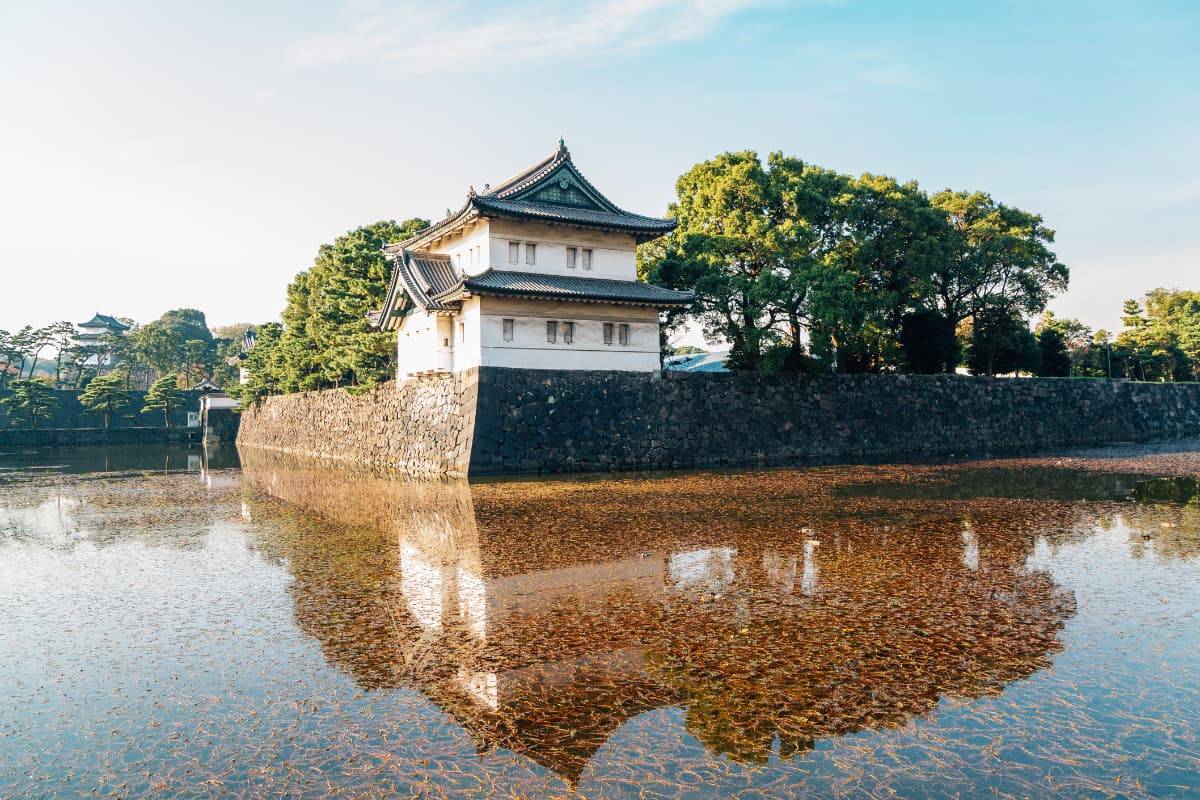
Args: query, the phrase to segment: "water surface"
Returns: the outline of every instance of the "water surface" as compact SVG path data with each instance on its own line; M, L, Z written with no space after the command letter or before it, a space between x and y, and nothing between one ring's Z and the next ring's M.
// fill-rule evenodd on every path
M148 795L479 796L1194 796L1200 795L1200 498L1200 452L1189 447L1109 450L1079 457L914 467L883 466L480 483L413 483L382 472L331 467L252 452L236 455L72 452L0 460L0 796Z

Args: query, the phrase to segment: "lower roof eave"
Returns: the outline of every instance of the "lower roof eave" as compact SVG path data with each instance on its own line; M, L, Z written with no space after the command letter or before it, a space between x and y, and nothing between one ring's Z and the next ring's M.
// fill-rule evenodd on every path
M639 300L624 300L608 298L595 298L532 293L508 292L503 292L475 289L472 294L478 296L489 296L519 299L545 300L580 303L611 305L619 305L665 309L672 308L688 308L692 301L670 302ZM471 296L464 293L464 297Z

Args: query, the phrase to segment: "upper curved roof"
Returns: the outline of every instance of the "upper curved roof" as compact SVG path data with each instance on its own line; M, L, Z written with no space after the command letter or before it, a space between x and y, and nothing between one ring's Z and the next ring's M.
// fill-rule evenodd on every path
M605 197L575 166L564 143L560 139L558 148L550 155L495 187L486 187L483 193L476 194L472 188L464 205L457 211L407 240L387 247L389 251L416 248L461 224L477 217L503 217L620 231L631 234L641 242L669 233L676 226L673 220L645 216L623 210Z
M94 314L93 318L85 322L78 323L78 327L105 327L111 330L128 330L130 326L111 316L98 313Z

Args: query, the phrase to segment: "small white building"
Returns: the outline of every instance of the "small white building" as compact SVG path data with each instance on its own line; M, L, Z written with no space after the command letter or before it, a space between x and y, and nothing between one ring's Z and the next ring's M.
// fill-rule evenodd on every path
M93 352L84 362L85 366L114 367L113 356L100 353L103 347L106 335L123 336L131 327L112 316L96 313L90 320L77 324L78 331L75 338L75 345L80 348L87 348Z
M689 305L694 295L638 282L635 259L637 245L671 232L675 222L625 212L602 195L577 169L561 140L556 152L497 187L471 192L461 209L408 240L384 248L394 268L384 307L372 318L381 330L397 331L398 378L456 371L482 366L561 369L653 371L660 368L659 311Z

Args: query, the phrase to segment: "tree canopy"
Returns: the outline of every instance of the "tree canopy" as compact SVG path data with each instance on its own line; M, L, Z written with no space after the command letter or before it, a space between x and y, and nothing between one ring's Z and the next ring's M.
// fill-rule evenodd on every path
M112 416L131 405L134 399L127 388L127 377L117 371L94 377L79 396L79 402L84 408L102 415L104 428L109 428Z
M384 221L357 228L320 247L312 267L298 274L288 288L282 328L258 327L256 340L245 365L251 375L251 384L242 391L250 396L340 386L368 386L394 375L395 345L394 334L374 331L366 315L383 305L391 272L382 250L386 244L401 241L429 225L427 220L411 219L404 222Z
M669 326L691 313L709 336L730 342L730 366L743 370L808 369L866 372L891 370L948 371L957 367L957 349L952 333L959 323L981 313L990 315L979 330L997 332L996 322L1040 312L1052 296L1066 289L1068 272L1050 249L1054 235L1037 215L998 203L985 193L943 191L931 197L914 182L903 183L884 175L847 176L774 152L764 162L752 151L725 153L693 167L679 179L669 213L678 224L671 236L641 248L638 272L650 282L697 292L694 307L668 316Z
M11 387L12 393L0 399L0 403L4 404L14 416L19 415L27 419L31 428L37 428L37 420L51 417L58 404L57 394L50 386L39 380L27 379L14 382Z
M163 414L165 427L172 427L171 413L182 407L184 400L184 396L178 385L177 378L173 375L164 375L154 382L145 396L143 410L145 412L161 410Z

